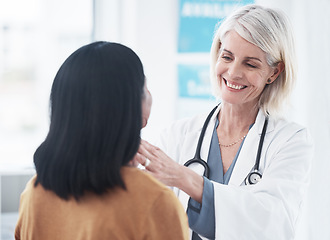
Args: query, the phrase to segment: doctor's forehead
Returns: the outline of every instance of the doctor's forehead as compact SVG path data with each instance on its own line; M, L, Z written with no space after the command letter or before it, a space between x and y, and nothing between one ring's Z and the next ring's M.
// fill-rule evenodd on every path
M226 34L222 41L220 46L219 53L225 52L226 53L236 56L252 58L257 59L262 62L266 59L266 53L261 49L259 47L248 41L244 38L234 31L232 31L227 34Z

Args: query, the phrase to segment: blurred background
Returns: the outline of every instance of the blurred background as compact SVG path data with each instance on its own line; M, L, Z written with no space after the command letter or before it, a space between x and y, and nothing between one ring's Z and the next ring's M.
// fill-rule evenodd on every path
M74 51L81 46L97 40L116 41L131 47L140 57L144 65L148 86L153 98L153 107L148 125L142 132L143 138L153 142L160 131L174 120L209 111L217 103L210 93L209 72L209 51L212 41L213 31L223 18L237 6L254 3L277 8L285 12L291 21L295 33L299 63L298 81L292 97L292 105L288 107L286 115L295 121L308 127L314 139L315 151L312 179L297 237L298 240L330 239L330 193L328 186L330 179L330 104L330 77L328 71L330 67L330 0L174 0L0 0L0 179L1 239L14 239L13 234L16 221L20 194L24 188L26 181L34 174L33 161L33 153L46 136L49 122L48 102L51 85L57 71L64 60Z

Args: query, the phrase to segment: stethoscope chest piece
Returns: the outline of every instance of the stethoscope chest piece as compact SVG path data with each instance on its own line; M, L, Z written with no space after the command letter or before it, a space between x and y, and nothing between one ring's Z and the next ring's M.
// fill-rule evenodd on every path
M252 171L254 172L248 173L250 174L246 177L245 182L246 185L253 185L257 183L261 180L262 176L260 172L256 170Z

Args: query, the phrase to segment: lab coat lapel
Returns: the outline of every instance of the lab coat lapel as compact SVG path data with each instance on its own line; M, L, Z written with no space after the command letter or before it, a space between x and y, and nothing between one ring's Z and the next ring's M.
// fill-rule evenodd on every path
M265 120L265 116L262 111L263 110L259 110L256 120L255 124L253 126L249 131L248 135L246 137L243 145L232 173L230 180L228 184L231 185L239 186L243 184L247 175L248 175L253 168L255 164L258 147L259 142ZM274 125L273 121L269 121L267 129L266 134L274 129ZM266 148L266 140L262 150L264 151ZM259 163L262 164L262 159Z

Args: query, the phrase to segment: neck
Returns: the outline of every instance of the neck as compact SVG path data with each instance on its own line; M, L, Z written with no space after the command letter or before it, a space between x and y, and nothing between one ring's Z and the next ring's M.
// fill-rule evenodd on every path
M254 123L258 113L258 109L255 105L250 107L248 106L236 106L231 104L223 103L219 115L219 124L218 129L221 129L222 134L229 136L238 136L243 135L247 133L250 125Z

